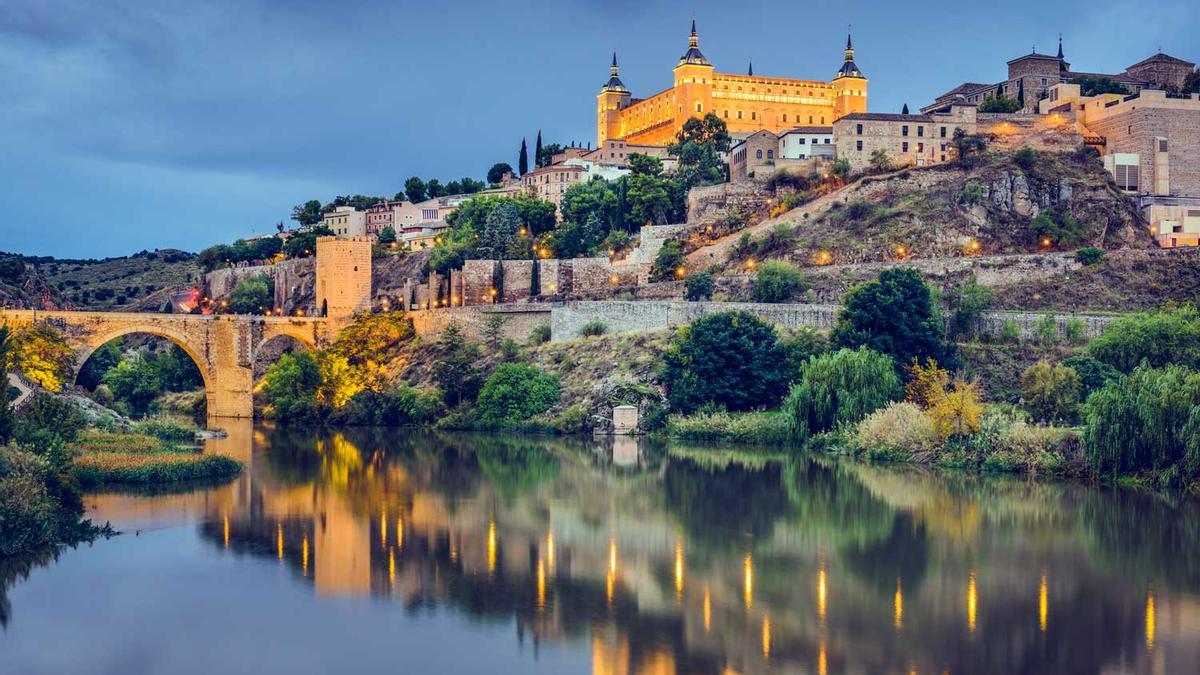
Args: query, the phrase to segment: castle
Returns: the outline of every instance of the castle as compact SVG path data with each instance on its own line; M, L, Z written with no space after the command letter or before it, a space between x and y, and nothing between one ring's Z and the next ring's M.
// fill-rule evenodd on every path
M613 57L610 77L598 95L597 146L616 138L632 144L663 146L669 144L689 118L715 113L725 121L731 135L740 138L764 129L778 133L795 127L808 125L827 126L846 114L865 111L867 100L867 79L855 63L852 42L848 36L842 65L830 82L755 76L751 67L747 75L718 74L700 50L698 35L693 19L688 49L673 69L673 87L644 99L633 98L621 80L615 53Z

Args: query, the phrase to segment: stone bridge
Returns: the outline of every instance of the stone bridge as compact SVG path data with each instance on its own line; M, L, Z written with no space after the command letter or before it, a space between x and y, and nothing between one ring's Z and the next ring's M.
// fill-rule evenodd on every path
M332 319L318 318L54 311L0 309L0 325L6 324L14 328L34 323L44 323L60 331L75 351L75 375L94 351L111 340L130 334L148 334L166 339L178 346L193 359L204 381L209 417L248 418L253 416L252 391L254 384L253 370L256 358L266 343L276 338L289 337L310 348L319 346L335 337L342 323Z

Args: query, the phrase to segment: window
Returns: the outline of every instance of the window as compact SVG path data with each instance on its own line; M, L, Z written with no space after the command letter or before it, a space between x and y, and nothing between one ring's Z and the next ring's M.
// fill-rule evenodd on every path
M902 145L902 152L907 153L909 150L909 143L907 142L903 142Z
M902 136L907 137L909 134L909 126L907 125L902 125Z
M756 159L762 159L763 156L762 149L758 149L757 151L756 149Z
M803 145L807 144L806 143L806 139L802 137L798 139L798 144Z
M861 124L857 124L856 127L856 135L860 135L860 137L863 133L863 125Z
M1158 139L1158 152L1163 153L1168 152L1168 143L1167 139Z
M863 149L863 143L861 140L856 142L856 150L861 152Z
M740 110L738 111L737 112L737 119L742 119L743 115L742 111Z
M767 158L769 159L773 159L774 155L774 153L772 149L768 149L767 152Z
M917 136L919 137L923 137L924 135L924 127L922 126L918 126L917 129Z
M724 118L728 119L729 115L729 111L727 108L723 113Z
M785 112L783 115L783 122L786 123L787 121L787 115Z
M813 116L809 116L808 118L808 122L809 124L813 124Z
M754 120L756 119L756 112L754 111L752 111L751 115L751 119Z
M944 139L947 135L947 128L943 125L940 129L940 137Z
M695 110L697 113L702 112L702 103L700 102L696 102L695 106Z
M1121 189L1132 192L1137 192L1139 185L1138 180L1139 166L1136 164L1117 164L1115 167L1115 181Z
M924 144L922 143L918 143L918 153L923 153L924 151Z

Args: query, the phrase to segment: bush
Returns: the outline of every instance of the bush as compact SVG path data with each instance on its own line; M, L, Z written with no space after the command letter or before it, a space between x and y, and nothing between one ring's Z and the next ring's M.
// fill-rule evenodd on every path
M907 367L908 381L905 387L906 400L924 409L931 408L944 393L950 381L950 377L948 371L938 366L936 360L928 359L924 365L914 362Z
M791 373L798 374L803 366L812 357L828 351L828 340L823 334L812 328L800 328L780 340L780 344L787 355L788 368Z
M27 446L40 454L45 454L57 446L74 441L78 434L86 425L86 418L82 410L73 402L44 393L39 391L22 409L16 418L13 430L13 439L20 445Z
M808 288L807 280L797 267L788 263L779 261L769 261L764 263L759 267L752 284L752 297L755 302L766 303L780 303L789 302Z
M1103 250L1093 247L1085 247L1077 250L1075 254L1075 259L1083 265L1088 266L1094 265L1102 261L1105 254Z
M871 413L860 422L854 434L854 444L860 449L875 457L907 456L913 459L921 459L921 455L932 453L938 448L940 441L929 417L918 405L908 401L891 403Z
M668 240L663 245L656 256L650 271L650 280L654 282L675 279L681 276L680 271L684 269L685 256L682 243L675 240Z
M196 428L163 417L144 419L134 423L131 429L133 433L149 436L166 441L179 441L194 442L196 437Z
M842 423L856 423L872 412L901 397L902 389L892 360L887 356L863 347L856 350L844 349L812 358L803 368L798 382L792 388L784 404L795 436L800 439L831 430Z
M360 392L352 398L343 417L345 422L351 424L381 426L399 426L423 424L432 422L445 407L440 394L437 390L423 390L401 384L378 392L368 390Z
M542 324L535 327L531 333L529 341L530 345L537 346L549 342L551 339L551 326L548 324Z
M1018 323L1013 319L1006 319L1002 325L1000 335L1000 339L1002 342L1014 344L1020 343L1021 339L1021 331Z
M485 423L515 422L549 410L560 398L561 390L557 378L528 365L509 363L499 366L487 380L480 391L475 408L478 418Z
M1062 364L1051 365L1048 361L1042 361L1027 368L1020 377L1020 388L1025 409L1037 420L1044 423L1053 422L1073 422L1078 416L1080 396L1080 381L1076 371Z
M944 343L942 320L934 305L929 289L916 270L909 268L894 268L883 271L876 280L855 287L846 294L833 333L833 342L838 346L852 349L863 346L892 357L899 366L916 361L921 362L931 358L951 368L955 365L952 354Z
M1058 344L1059 338L1057 317L1053 314L1047 314L1041 316L1035 323L1033 329L1033 334L1036 341L1045 346L1052 346Z
M1066 321L1063 331L1063 337L1067 343L1076 346L1086 343L1086 327L1082 318L1074 317Z
M749 410L757 407L775 405L784 394L792 375L786 366L789 354L779 342L774 326L746 312L721 312L705 316L679 329L663 357L661 374L672 408L683 413L693 412L706 403L718 403L733 411Z
M499 350L502 358L506 361L514 361L520 356L520 348L516 341L510 338L506 338L502 342Z
M741 443L776 444L787 443L791 438L790 426L786 416L776 413L759 412L739 413L717 412L699 412L689 416L670 415L667 424L667 434L673 438L697 441L721 441Z
M1194 307L1184 306L1119 318L1110 324L1102 335L1092 340L1088 347L1090 355L1124 373L1132 372L1144 359L1154 368L1161 368L1171 364L1179 364L1195 369L1200 368L1200 315Z
M79 520L84 510L77 486L68 473L51 459L11 446L0 446L0 562L8 556L32 552L55 544L72 544L92 534L92 528ZM0 604L4 600L0 592Z
M955 288L950 298L950 305L953 312L953 320L952 329L954 334L961 335L968 333L974 327L982 313L990 307L992 299L992 288L979 284L973 276L967 283Z
M707 272L696 272L688 275L685 280L685 299L689 301L710 300L713 292L713 279L711 274Z
M607 328L606 324L598 320L594 320L586 323L580 328L578 334L582 337L595 337L603 335L607 332Z
M231 292L229 300L229 311L238 314L258 314L274 308L274 289L267 275L260 275L240 281Z
M1062 365L1072 369L1076 372L1080 383L1080 400L1085 401L1092 392L1102 387L1109 382L1119 379L1120 373L1111 366L1088 356L1079 355L1070 357L1061 361Z
M1013 162L1027 172L1032 171L1038 162L1039 156L1036 150L1028 146L1024 146L1013 154Z
M1113 476L1150 469L1164 470L1180 466L1191 477L1200 473L1200 373L1182 366L1169 366L1161 369L1140 367L1118 381L1110 382L1090 395L1084 410L1083 448L1090 464L1099 471Z
M942 439L960 437L968 437L977 434L981 428L982 407L978 391L974 383L956 382L951 388L935 401L929 412L934 428Z

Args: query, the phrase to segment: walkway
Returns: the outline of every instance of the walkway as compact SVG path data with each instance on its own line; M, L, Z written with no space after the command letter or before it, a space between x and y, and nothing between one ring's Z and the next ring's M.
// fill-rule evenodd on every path
M15 373L7 372L8 386L18 389L18 395L11 403L13 410L20 410L33 396L35 392L34 389Z

